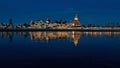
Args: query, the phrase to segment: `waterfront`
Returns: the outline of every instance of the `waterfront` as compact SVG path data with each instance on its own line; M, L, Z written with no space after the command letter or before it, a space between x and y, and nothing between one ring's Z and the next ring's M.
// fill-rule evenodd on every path
M120 31L120 26L119 22L113 23L109 23L109 26L108 24L106 25L102 25L88 24L87 26L80 23L78 16L77 15L75 16L73 21L71 20L70 22L59 20L61 21L56 20L55 22L51 22L51 20L47 18L45 22L42 20L32 21L32 20L28 23L14 25L11 18L10 20L9 18L9 23L5 24L7 23L0 23L0 31Z
M34 67L32 68L39 67L66 67L77 68L81 67L86 68L84 67L101 68L108 67L118 68L120 63L120 41L119 43L120 37L120 32L84 32L74 31L70 31L64 32L66 31L58 32L54 31L50 32L51 31L46 32L42 31L43 32L36 31L38 32L0 32L0 64L1 62L0 66L3 67L18 67L16 68L23 67Z

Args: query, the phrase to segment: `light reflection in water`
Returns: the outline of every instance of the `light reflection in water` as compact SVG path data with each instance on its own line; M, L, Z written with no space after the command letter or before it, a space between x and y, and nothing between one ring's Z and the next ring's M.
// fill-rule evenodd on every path
M23 38L29 37L31 41L33 40L37 40L35 41L40 40L46 40L48 43L50 39L54 39L59 40L59 39L64 40L65 39L69 39L73 41L75 46L77 46L81 36L108 36L109 37L114 36L118 36L116 37L120 36L120 32L77 32L74 31L70 32L0 32L0 39L7 38L8 38L11 43L13 40L14 35L21 37L25 37Z
M76 46L77 46L81 33L82 32L29 32L30 38L32 40L44 40L45 39L48 43L49 41L49 39L72 39L75 45Z

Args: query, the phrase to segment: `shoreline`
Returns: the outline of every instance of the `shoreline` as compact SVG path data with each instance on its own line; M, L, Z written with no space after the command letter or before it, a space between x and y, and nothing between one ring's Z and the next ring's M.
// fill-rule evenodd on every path
M120 29L0 29L1 32L15 32L24 31L22 32L26 31L30 31L28 32L33 31L74 31L87 32L120 32Z

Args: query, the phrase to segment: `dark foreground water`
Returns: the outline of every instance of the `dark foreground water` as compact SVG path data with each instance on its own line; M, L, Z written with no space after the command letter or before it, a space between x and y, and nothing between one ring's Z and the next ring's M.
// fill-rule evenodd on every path
M42 68L49 68L53 67L58 68L120 68L120 32L76 32L73 31L69 32L0 32L0 68Z

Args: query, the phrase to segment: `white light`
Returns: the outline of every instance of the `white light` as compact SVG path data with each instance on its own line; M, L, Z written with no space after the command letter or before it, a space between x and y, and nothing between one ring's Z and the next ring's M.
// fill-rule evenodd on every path
M74 17L74 20L78 20L77 16L75 19Z
M74 22L72 25L74 26Z

